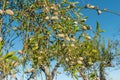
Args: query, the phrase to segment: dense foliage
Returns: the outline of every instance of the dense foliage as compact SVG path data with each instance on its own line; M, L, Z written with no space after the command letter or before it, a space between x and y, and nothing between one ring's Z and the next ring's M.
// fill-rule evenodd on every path
M93 31L91 27L84 22L87 20L87 17L81 15L81 10L86 8L95 9L98 11L98 14L101 14L101 11L94 6L88 5L88 3L85 7L79 6L77 6L78 2L70 2L66 0L61 1L59 0L58 1L54 0L14 0L16 1L8 0L1 0L0 3L2 6L0 12L0 25L1 23L0 30L1 30L0 35L0 69L0 73L2 79L6 78L6 79L10 77L15 79L17 80L19 75L22 79L23 80L31 80L29 79L39 80L38 76L41 74L42 75L46 74L45 75L46 80L53 80L55 76L59 73L58 68L63 68L65 73L68 73L76 79L82 78L84 80L106 80L105 75L104 69L107 67L111 67L112 66L112 62L117 54L116 44L112 43L110 40L105 44L104 40L100 33L105 31L100 29L100 25L97 21L96 27L96 31ZM15 45L20 46L18 45L22 44L22 49L20 50L14 50ZM42 77L39 78L42 80ZM91 31L92 35L90 33Z

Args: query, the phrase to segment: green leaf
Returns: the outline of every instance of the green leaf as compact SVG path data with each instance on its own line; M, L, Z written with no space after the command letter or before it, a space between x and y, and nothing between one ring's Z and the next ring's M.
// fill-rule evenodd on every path
M10 52L2 57L5 59L9 58L13 56L14 53L15 55L15 52Z
M100 30L100 26L99 22L97 22L96 31L99 32Z
M77 25L75 28L75 31L78 31L79 29L79 27Z
M73 71L73 75L76 79L77 80L78 80L78 77L76 73L79 71L75 70Z
M105 32L105 30L100 30L100 34L102 32Z
M72 75L74 76L76 80L78 80L78 76L76 75Z
M96 32L101 33L101 32L105 32L105 30L101 30L100 27L100 25L98 21L97 23Z
M18 61L18 58L16 56L12 56L8 58L10 59Z

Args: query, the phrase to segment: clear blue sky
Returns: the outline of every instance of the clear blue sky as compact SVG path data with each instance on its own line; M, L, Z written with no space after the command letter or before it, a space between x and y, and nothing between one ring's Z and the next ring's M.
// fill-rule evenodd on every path
M116 37L114 35L118 33L118 29L120 29L120 16L115 15L110 13L105 12L98 16L96 12L97 11L91 10L87 10L89 9L85 10L84 9L83 14L89 17L87 21L88 24L94 27L95 27L96 23L95 25L96 21L99 21L100 25L101 23L101 28L106 30L106 33L103 35L107 38ZM81 0L77 0L81 2L81 4L82 4L86 5L84 4L88 3L92 5L96 5L101 9L106 8L110 10L115 12L120 13L120 5L119 7L120 3L120 0L82 0L82 3Z

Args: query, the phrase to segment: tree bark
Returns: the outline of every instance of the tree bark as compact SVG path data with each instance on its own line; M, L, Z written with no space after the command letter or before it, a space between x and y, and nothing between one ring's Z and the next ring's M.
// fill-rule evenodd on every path
M59 62L58 62L53 69L51 73L49 70L49 67L47 66L43 66L43 65L39 68L45 73L46 79L47 80L53 80L56 72L60 64Z
M79 68L78 70L80 75L82 79L83 80L87 80L85 74L83 72L85 71L81 71Z
M100 67L100 80L106 80L105 75L105 73L104 68L105 68L103 64L101 62Z
M53 80L51 75L46 75L46 80Z

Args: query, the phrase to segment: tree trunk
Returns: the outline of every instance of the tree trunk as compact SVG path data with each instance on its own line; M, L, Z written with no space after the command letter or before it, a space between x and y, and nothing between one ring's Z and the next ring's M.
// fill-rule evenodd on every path
M54 76L54 74L53 76L49 70L49 67L48 66L44 66L44 70L43 70L45 74L46 78L46 80L53 80Z
M100 80L106 80L105 75L104 66L101 62L100 67Z
M53 80L51 75L46 75L46 80Z
M56 64L52 71L50 73L49 67L47 66L41 65L40 69L45 73L46 79L47 80L53 80L56 72L60 64L60 62L59 60L57 64L56 62Z
M79 68L78 70L80 75L82 79L83 80L87 80L86 75L85 76L83 69L82 72Z

